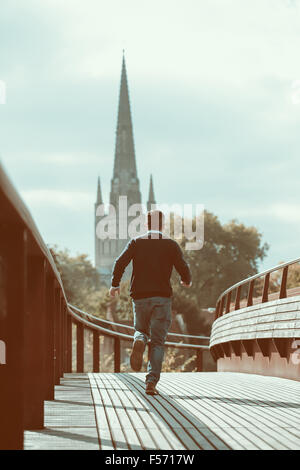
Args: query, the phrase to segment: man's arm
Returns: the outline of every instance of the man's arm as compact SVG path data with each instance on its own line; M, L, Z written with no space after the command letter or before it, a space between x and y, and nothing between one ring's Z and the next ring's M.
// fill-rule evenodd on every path
M187 287L190 287L192 282L191 281L191 272L189 266L185 260L184 259L182 251L179 245L175 242L175 249L174 266L181 278L181 284Z
M119 287L122 276L125 270L125 269L130 262L133 256L134 248L134 239L130 240L125 248L116 260L113 267L112 280L111 284L112 288L116 289Z

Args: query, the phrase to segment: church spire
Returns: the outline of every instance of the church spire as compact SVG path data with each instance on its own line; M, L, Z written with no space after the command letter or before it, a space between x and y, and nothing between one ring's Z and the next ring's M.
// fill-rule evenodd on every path
M153 206L156 206L155 195L154 197L153 180L152 175L151 173L150 177L149 194L147 204L147 211L153 210L155 207Z
M113 178L120 178L124 170L132 177L137 178L136 162L135 157L134 143L131 114L129 96L124 49L123 51L122 66L118 113L118 117L116 135L116 143L115 152L114 169Z
M100 178L98 175L97 188L97 195L96 204L98 205L103 204L101 189L100 182Z

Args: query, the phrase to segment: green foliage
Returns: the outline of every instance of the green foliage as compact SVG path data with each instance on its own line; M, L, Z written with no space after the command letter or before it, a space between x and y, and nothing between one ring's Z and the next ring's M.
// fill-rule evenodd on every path
M56 246L52 246L50 250L60 273L68 301L75 306L92 314L96 314L105 317L106 293L107 289L101 288L99 275L86 254L79 254L76 256L71 256L67 249L61 250Z
M189 334L209 334L212 317L202 309L215 307L216 301L220 294L231 285L257 272L259 260L263 260L268 249L268 244L261 245L262 236L255 227L248 227L234 220L225 225L221 224L217 217L209 212L205 212L204 239L204 247L200 250L184 250L186 239L182 240L181 244L186 261L189 263L192 274L193 283L191 288L185 289L180 286L177 275L173 274L173 307L175 312L183 314Z
M299 263L295 263L295 264L290 265L288 269L287 285L287 289L295 288L300 286L300 265Z
M198 306L202 308L214 307L218 296L228 287L245 278L256 273L258 268L258 261L263 260L268 249L268 244L261 245L261 240L262 236L255 227L248 227L233 220L229 223L222 226L218 218L209 212L205 212L205 235L204 245L201 250L189 251L185 251L185 256L191 268L193 280L193 284L190 290L190 296L194 296ZM183 247L186 241L183 240Z

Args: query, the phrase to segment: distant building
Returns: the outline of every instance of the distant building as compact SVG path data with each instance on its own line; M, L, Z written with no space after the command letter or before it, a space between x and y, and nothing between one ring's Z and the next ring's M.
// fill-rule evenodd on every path
M111 188L109 200L110 204L114 206L117 212L119 207L119 196L127 196L127 203L129 208L133 204L141 204L142 202L139 181L137 173L132 122L131 116L126 67L124 53L123 55L119 102L114 163L113 176L111 182ZM100 178L98 178L97 189L97 197L95 205L95 266L100 273L102 282L108 285L110 282L112 269L115 258L119 255L128 242L128 239L101 239L97 237L96 232L97 223L101 220L101 216L96 216L96 210L99 205L103 203L100 182ZM147 204L147 211L156 204L154 194L152 174L150 178L149 192ZM124 278L129 277L130 269L125 272ZM128 224L131 221L127 220Z

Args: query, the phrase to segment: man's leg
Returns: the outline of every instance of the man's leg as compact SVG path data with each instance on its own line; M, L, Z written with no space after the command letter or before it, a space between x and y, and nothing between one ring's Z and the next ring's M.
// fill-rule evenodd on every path
M149 330L151 309L150 306L149 299L139 299L137 300L133 300L134 326L135 329L133 346L130 358L130 363L133 370L138 371L141 369L145 347L148 341L149 335Z
M150 335L151 339L150 348L150 354L148 366L148 373L146 377L146 384L150 383L154 385L159 381L162 365L164 354L164 345L172 319L171 310L171 298L165 298L159 297L152 301L154 302L150 323Z

